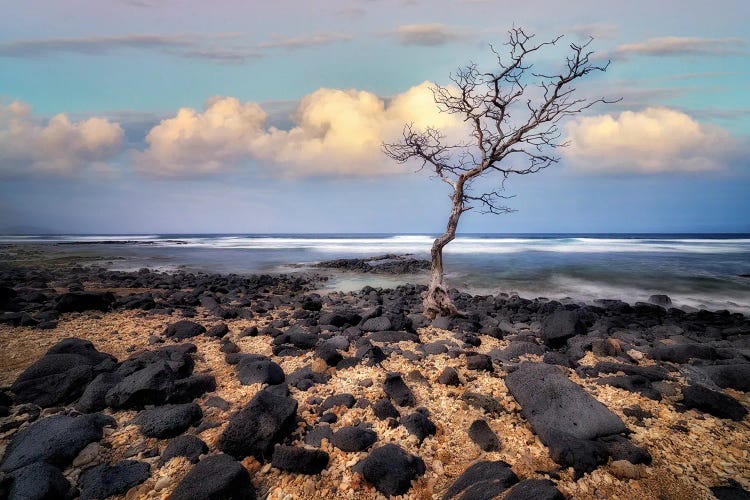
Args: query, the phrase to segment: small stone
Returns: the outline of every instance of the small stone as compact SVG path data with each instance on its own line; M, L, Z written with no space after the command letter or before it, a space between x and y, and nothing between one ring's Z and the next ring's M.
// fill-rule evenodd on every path
M626 460L615 460L610 465L610 471L613 475L619 479L640 479L640 472L639 467L631 463Z
M100 446L98 442L92 442L85 447L75 458L72 463L73 467L81 467L89 463L94 460L97 456L100 450Z
M479 420L475 420L470 426L468 430L468 434L472 441L480 447L484 451L496 451L500 449L500 445L499 440L486 421L481 419Z
M443 371L438 377L438 382L445 385L453 386L457 386L461 384L457 371L453 368L447 366Z
M311 370L315 373L323 373L328 370L329 366L325 360L320 358L316 358L311 364Z

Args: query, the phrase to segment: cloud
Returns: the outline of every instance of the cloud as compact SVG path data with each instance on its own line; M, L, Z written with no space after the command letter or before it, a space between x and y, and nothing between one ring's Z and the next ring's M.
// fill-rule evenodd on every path
M120 149L124 134L120 125L105 119L95 117L73 122L64 114L59 114L49 119L46 123L32 116L30 107L26 104L17 101L6 105L0 103L0 176L16 176L42 174L61 175L69 175L77 173L88 167L100 170L104 169L103 162L117 153Z
M387 101L370 92L322 88L304 97L300 102L293 116L293 125L287 129L266 126L267 114L257 103L243 103L232 97L211 98L201 112L188 108L181 109L175 117L163 121L152 129L146 137L147 149L132 156L137 171L150 175L167 177L209 175L224 171L244 161L259 160L270 166L264 172L268 175L291 177L336 176L371 176L398 173L404 170L392 164L381 152L381 142L398 139L405 123L412 123L419 128L434 126L449 134L459 132L465 125L454 116L439 112L434 103L430 83L424 82Z
M438 23L430 24L414 24L402 25L393 30L390 34L395 35L401 45L432 46L444 45L449 43L466 39L466 35L462 32L454 28Z
M740 54L745 52L746 42L738 38L716 38L682 37L664 37L652 38L641 42L621 45L615 49L614 55L626 58L633 55L648 56L660 56L710 55L719 56Z
M568 123L566 129L570 146L563 152L573 170L583 173L606 174L634 173L639 174L656 174L674 172L693 172L725 170L737 156L738 144L735 138L721 128L699 123L686 113L662 107L651 107L638 112L626 111L616 115L603 115L584 117Z
M612 39L618 34L619 30L617 25L605 23L593 23L591 24L578 25L568 28L566 31L575 35L580 39L588 39L588 37L592 37L595 39Z
M74 38L58 38L23 40L0 44L0 57L26 58L39 57L47 57L63 53L91 55L104 55L114 51L127 49L154 50L169 54L192 59L202 59L220 63L242 63L262 56L255 48L239 47L215 47L215 41L236 37L236 34L218 34L210 36L196 35L129 34L120 36L97 36Z
M264 49L281 48L290 50L327 45L338 42L351 40L351 36L345 34L335 33L319 33L308 36L300 37L286 37L276 36L270 41L260 43L258 47Z

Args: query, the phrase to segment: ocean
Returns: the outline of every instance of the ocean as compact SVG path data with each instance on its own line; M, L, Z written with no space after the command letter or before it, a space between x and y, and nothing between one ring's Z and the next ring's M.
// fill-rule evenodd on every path
M444 249L448 284L473 293L517 293L524 297L570 298L581 301L592 301L598 298L617 298L631 303L647 300L651 294L668 294L677 307L723 309L750 314L750 277L740 276L750 274L750 234L461 234ZM393 253L427 257L434 235L420 234L163 234L144 235L89 235L1 236L0 243L42 245L61 254L75 255L115 270L133 270L145 267L167 271L179 269L223 273L294 272L309 271L309 264L330 259L372 256ZM404 282L427 283L427 274L403 276L359 275L333 272L326 289L351 290L366 286L394 286Z

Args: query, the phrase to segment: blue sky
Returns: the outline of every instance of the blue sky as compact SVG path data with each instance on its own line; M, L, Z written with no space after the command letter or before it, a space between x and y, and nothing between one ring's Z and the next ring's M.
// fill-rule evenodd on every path
M562 127L573 143L559 164L533 176L511 179L507 187L515 213L499 216L468 212L458 229L470 232L750 232L750 172L747 157L750 132L750 58L746 29L750 6L746 1L520 2L468 0L364 0L309 2L286 0L275 2L141 0L45 2L2 2L0 39L0 228L87 233L218 232L436 232L442 230L450 206L444 186L410 167L396 167L379 150L379 141L390 139L404 121L435 120L454 133L459 125L427 108L428 82L447 84L450 71L471 61L492 70L490 43L502 44L511 25L522 26L543 40L561 34L573 43L592 33L594 50L613 61L607 74L595 75L579 87L581 94L623 98L617 104L596 107ZM561 62L565 44L541 54L537 63L543 67Z

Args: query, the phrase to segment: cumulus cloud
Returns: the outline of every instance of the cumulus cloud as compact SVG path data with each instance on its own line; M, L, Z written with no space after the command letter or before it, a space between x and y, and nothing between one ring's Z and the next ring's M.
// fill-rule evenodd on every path
M696 55L712 55L717 56L737 54L745 52L746 41L736 38L717 38L683 37L670 36L653 38L641 42L621 45L614 52L614 56L627 57L634 55L649 56L673 56Z
M123 131L119 124L95 117L75 122L70 120L65 114L58 114L45 122L33 117L31 109L27 104L15 101L7 105L0 103L0 176L15 176L41 174L64 175L74 174L90 166L101 171L104 167L103 162L118 152L123 139Z
M565 151L565 155L572 168L578 172L599 174L624 173L655 174L673 172L692 172L725 170L736 156L739 144L729 133L718 127L699 123L686 113L662 107L651 107L638 112L626 111L616 115L603 115L584 117L567 124L566 129L570 145Z
M146 138L147 150L134 153L135 166L140 172L158 176L191 176L217 173L248 159L262 160L273 166L267 173L283 176L322 176L326 175L357 176L384 175L403 171L386 160L381 151L382 142L398 139L405 123L412 123L417 128L436 127L448 134L456 134L465 126L456 117L440 112L434 103L430 84L425 82L387 101L370 92L356 90L320 89L301 99L293 118L293 126L286 129L266 126L267 114L257 103L243 103L233 97L211 98L201 112L187 108L181 109L175 117L163 121L152 129Z
M465 34L454 28L438 23L432 23L430 24L414 24L402 25L398 27L392 32L397 38L401 45L433 46L437 46L465 39Z

